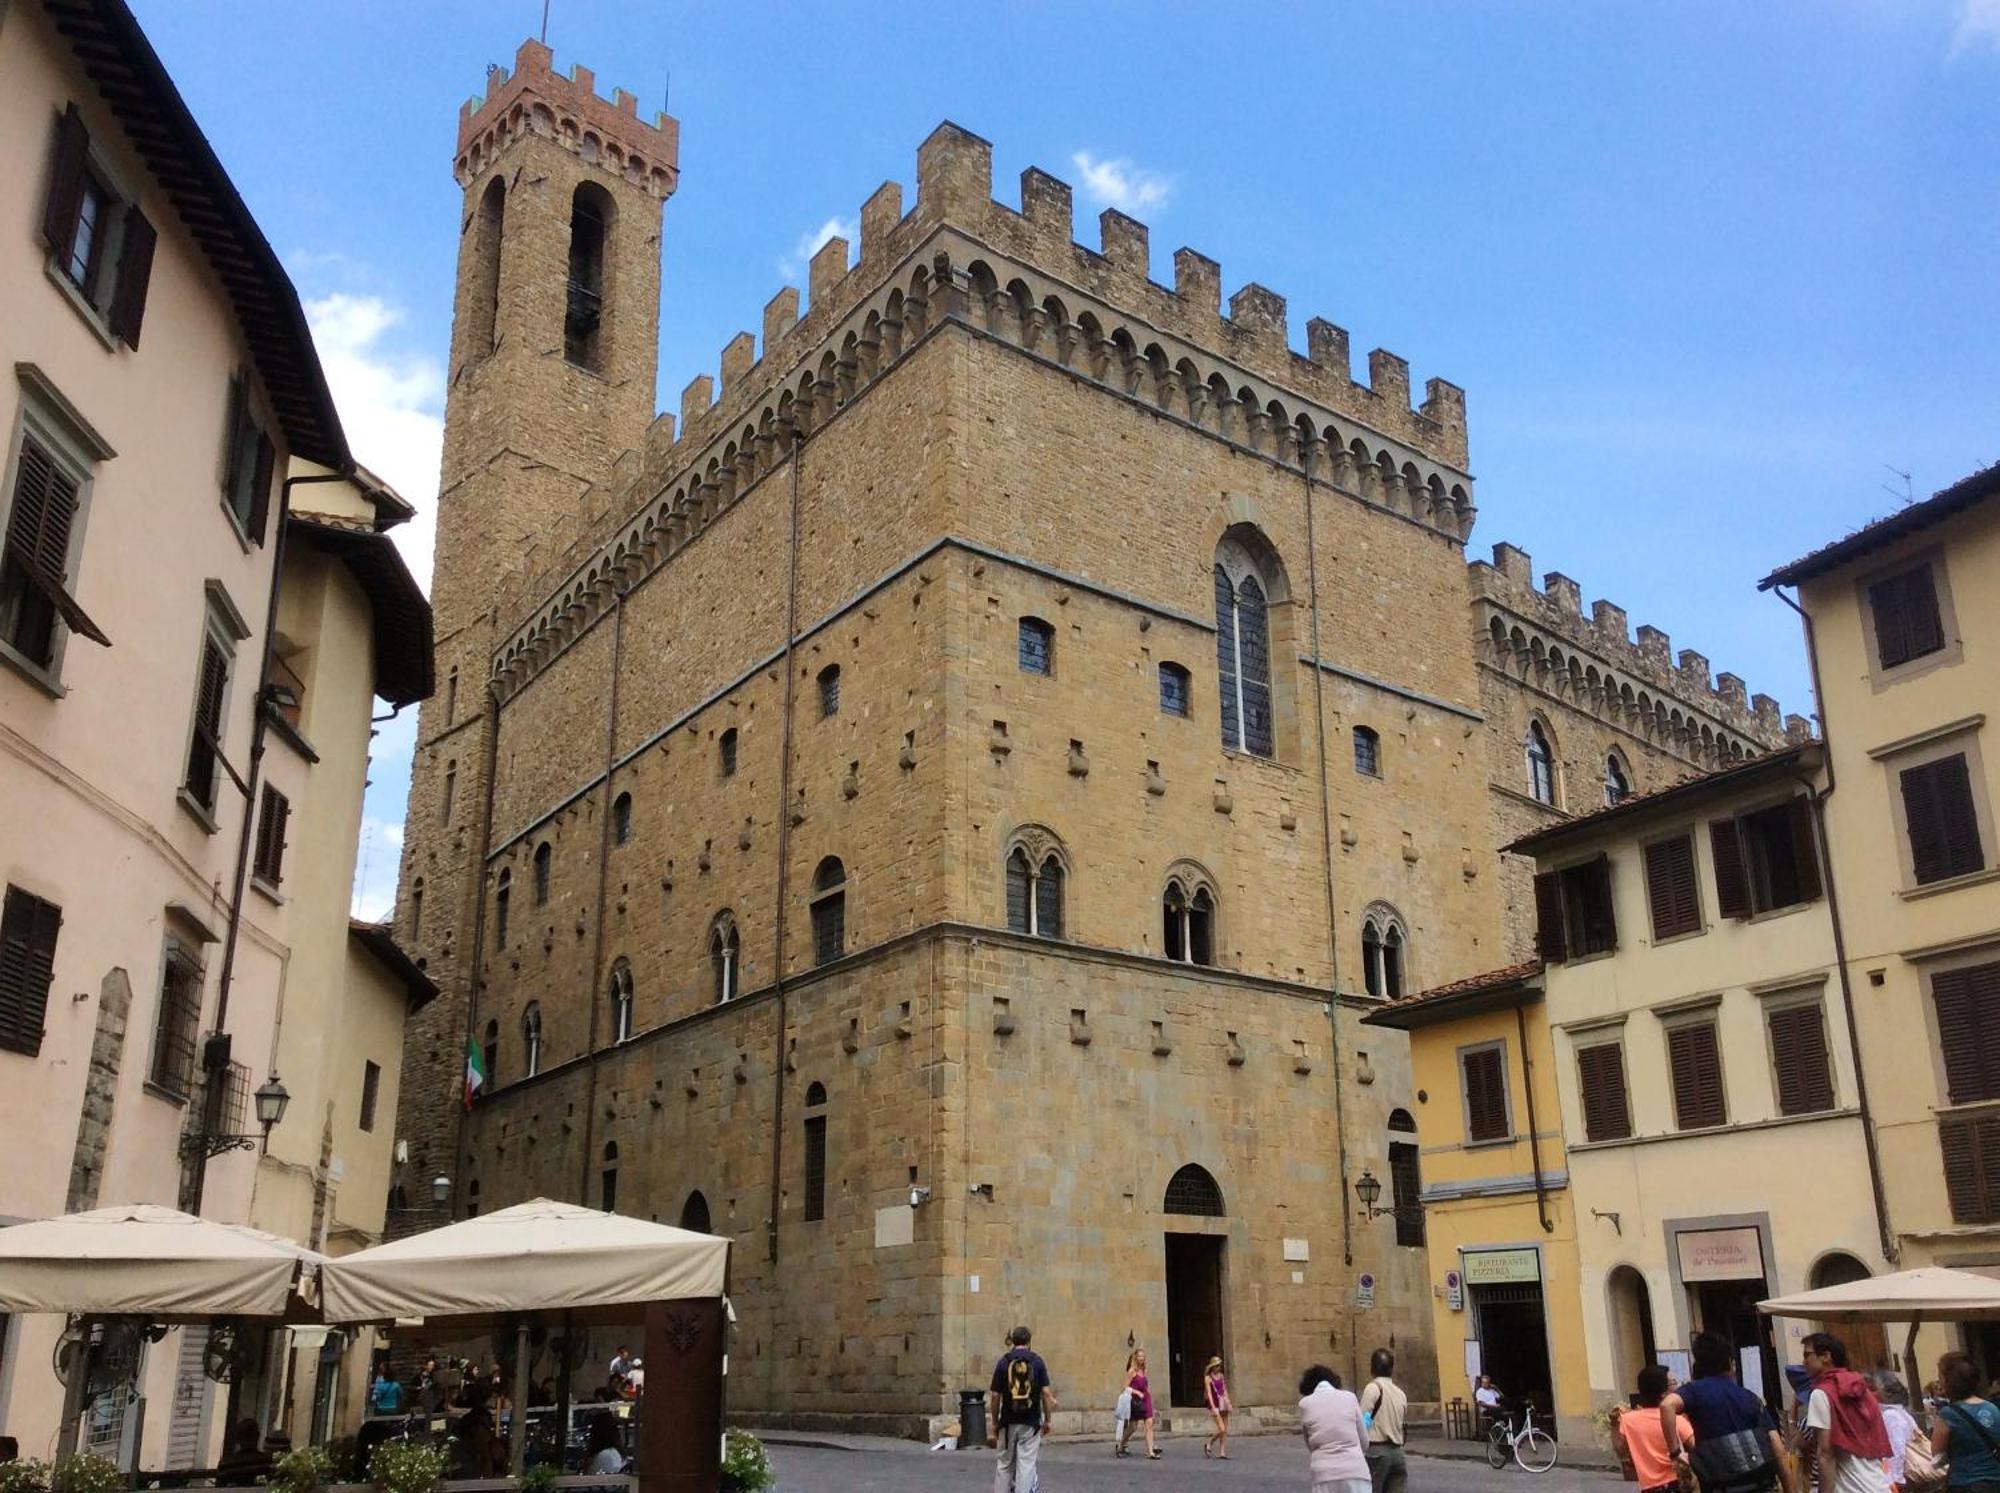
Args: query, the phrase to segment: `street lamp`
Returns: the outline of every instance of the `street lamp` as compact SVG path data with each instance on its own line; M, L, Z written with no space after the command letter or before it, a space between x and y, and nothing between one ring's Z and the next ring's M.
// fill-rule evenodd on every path
M257 1148L261 1153L267 1150L269 1133L282 1119L290 1100L289 1092L276 1075L272 1074L253 1094L254 1114L260 1129L258 1134L225 1133L202 1128L186 1132L182 1137L181 1148L184 1155L199 1154L209 1159L231 1150ZM211 1083L220 1083L226 1071L226 1063L211 1070ZM214 1124L213 1111L205 1104L205 1119Z
M441 1174L434 1178L431 1184L431 1190L434 1202L441 1206L449 1202L452 1184L448 1176Z
M1376 1206L1382 1191L1382 1185L1369 1169L1364 1169L1360 1178L1356 1180L1354 1187L1357 1197L1366 1211L1366 1216L1371 1220L1381 1215Z

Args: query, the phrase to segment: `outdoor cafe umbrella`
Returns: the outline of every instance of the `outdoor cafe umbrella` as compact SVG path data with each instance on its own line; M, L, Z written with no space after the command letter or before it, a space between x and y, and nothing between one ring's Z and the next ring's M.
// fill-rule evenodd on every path
M278 1236L149 1204L128 1204L0 1228L0 1313L42 1312L139 1317L151 1322L198 1321L217 1316L283 1317L289 1311L301 1265L320 1265L325 1257Z
M2000 1280L1971 1271L1932 1266L1872 1277L1759 1302L1759 1311L1766 1315L1830 1322L1908 1322L1904 1370L1915 1373L1915 1338L1919 1324L1928 1321L2000 1320Z
M407 1319L516 1320L515 1404L525 1406L529 1330L523 1315L540 1311L581 1312L669 1300L720 1298L726 1289L729 1240L541 1198L328 1261L321 1271L322 1303L329 1322ZM509 1460L517 1473L522 1465L524 1416L515 1414Z

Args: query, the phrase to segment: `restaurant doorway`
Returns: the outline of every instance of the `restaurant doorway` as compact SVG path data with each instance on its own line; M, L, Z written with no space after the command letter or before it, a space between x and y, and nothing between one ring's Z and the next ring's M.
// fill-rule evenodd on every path
M1533 1406L1537 1424L1553 1433L1555 1426L1552 1373L1539 1249L1526 1247L1463 1252L1462 1268L1471 1310L1471 1326L1478 1345L1478 1371L1491 1377L1509 1411L1524 1404Z

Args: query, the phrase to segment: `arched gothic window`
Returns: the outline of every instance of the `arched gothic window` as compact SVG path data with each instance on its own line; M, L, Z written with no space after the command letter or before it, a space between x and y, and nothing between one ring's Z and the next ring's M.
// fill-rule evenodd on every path
M614 843L620 845L628 843L631 837L632 799L630 792L622 792L615 798L613 805L613 820L612 824Z
M1177 1170L1169 1180L1163 1202L1163 1211L1169 1214L1215 1217L1225 1216L1224 1200L1215 1178L1204 1167L1189 1163Z
M484 1030L481 1054L484 1070L482 1088L489 1090L498 1083L499 1038L500 1028L497 1018L488 1021Z
M542 1054L542 1018L538 1002L531 1002L524 1011L522 1021L523 1036L524 1076L531 1077L539 1073Z
M476 216L474 253L476 257L471 277L475 289L471 302L465 351L470 358L482 358L492 351L497 341L497 318L501 271L506 187L504 176L495 174L483 193Z
M546 905L550 897L552 873L552 843L545 841L536 848L533 857L533 881L535 906Z
M1406 933L1399 915L1391 909L1377 906L1364 915L1362 938L1365 986L1369 994L1387 999L1396 999L1404 993L1406 970Z
M1420 1155L1415 1122L1407 1110L1399 1108L1392 1111L1388 1120L1388 1159L1397 1242L1399 1246L1420 1247L1425 1244L1424 1216L1421 1203Z
M1163 898L1163 950L1168 960L1207 967L1214 963L1213 938L1215 899L1211 887L1191 872L1179 872L1169 879Z
M409 902L409 941L413 944L420 940L422 929L422 911L425 883L423 877L418 877L413 880Z
M1538 801L1553 806L1556 802L1555 756L1549 737L1539 720L1530 722L1524 744L1529 794Z
M713 975L715 1002L720 1003L734 999L740 993L740 941L735 919L728 910L718 914L711 926L708 946Z
M838 959L844 954L845 934L845 873L841 860L830 856L822 860L815 873L811 903L811 916L815 965L822 965Z
M1052 837L1041 831L1016 837L1010 848L1005 865L1008 928L1014 932L1053 939L1063 938L1066 870Z
M496 949L503 949L507 946L511 890L511 868L502 868L496 882L494 918Z
M712 1232L710 1208L704 1194L698 1189L690 1193L683 1205L679 1220L679 1227L685 1230L706 1234Z
M454 810L457 769L456 760L452 759L447 762L440 802L440 823L447 827L451 824Z
M567 362L592 372L602 372L602 305L605 289L606 247L616 213L610 194L594 182L581 183L573 193L564 330L564 353Z
M826 1115L827 1091L822 1083L815 1081L808 1087L805 1098L806 1115L803 1122L805 1148L804 1155L804 1185L803 1212L805 1221L823 1221L825 1214L827 1156Z
M718 758L721 776L725 778L732 777L736 773L738 756L738 731L733 727L723 731L718 739Z
M633 1035L634 1014L634 985L630 964L622 957L614 963L610 976L609 993L612 1021L612 1042L623 1043Z
M1247 550L1234 541L1225 540L1213 568L1217 628L1218 688L1221 710L1222 743L1225 750L1269 758L1274 755L1269 596L1267 584Z
M826 718L838 714L840 706L841 671L838 664L828 664L817 676L821 717Z
M1608 754L1605 762L1604 793L1606 805L1614 807L1631 795L1631 788L1628 776L1617 755Z
M619 1149L615 1142L607 1142L603 1151L603 1168L601 1174L601 1210L608 1212L616 1211L617 1191Z

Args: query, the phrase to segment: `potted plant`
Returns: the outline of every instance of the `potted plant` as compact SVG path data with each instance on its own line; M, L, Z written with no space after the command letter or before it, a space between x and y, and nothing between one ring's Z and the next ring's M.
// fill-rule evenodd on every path
M774 1480L767 1453L756 1437L745 1430L728 1430L720 1481L721 1493L756 1493L771 1486Z

